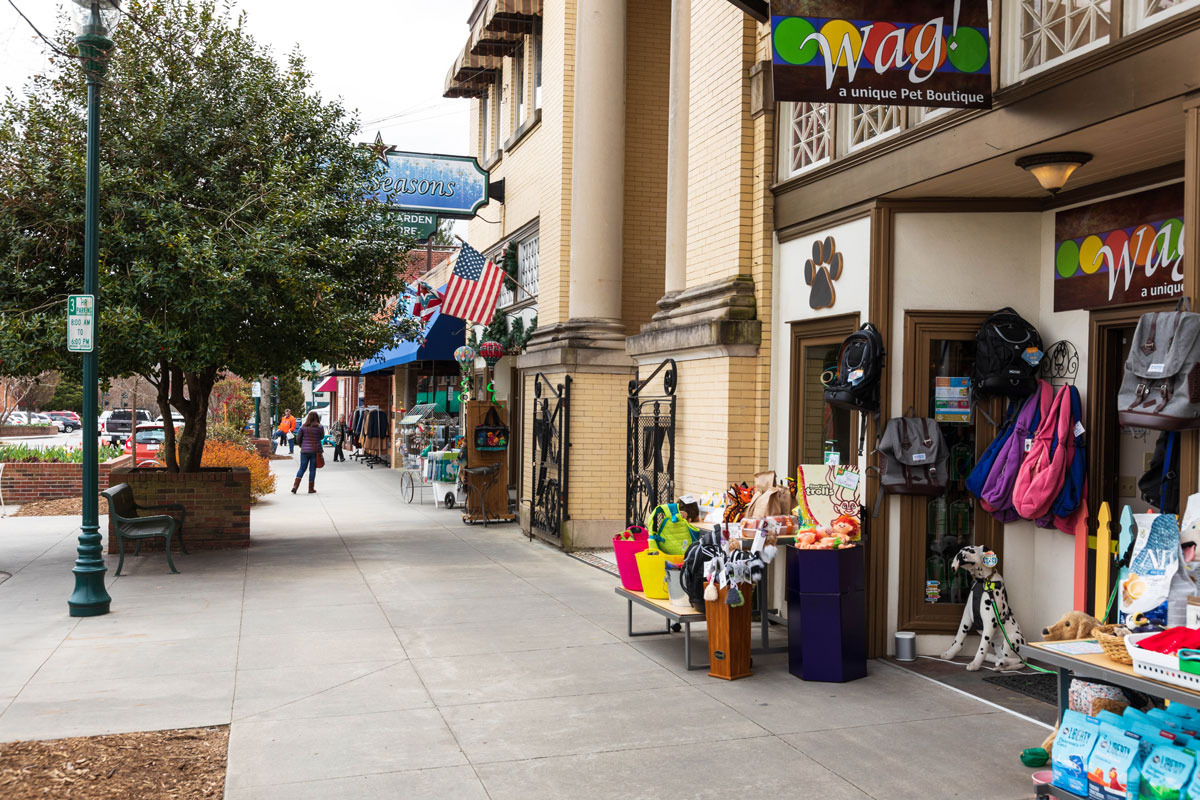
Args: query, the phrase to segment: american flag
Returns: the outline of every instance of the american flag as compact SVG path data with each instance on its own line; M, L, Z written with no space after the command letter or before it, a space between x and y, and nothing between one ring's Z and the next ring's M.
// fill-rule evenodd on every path
M489 324L493 318L500 290L506 273L468 244L464 242L446 289L442 305L442 313L482 325Z

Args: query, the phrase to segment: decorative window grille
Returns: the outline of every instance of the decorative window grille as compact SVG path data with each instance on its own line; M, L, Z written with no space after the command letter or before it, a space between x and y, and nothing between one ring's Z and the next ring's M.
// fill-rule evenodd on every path
M832 154L833 126L833 108L831 104L802 102L793 104L793 113L790 126L788 147L790 172L794 174L829 160Z
M1019 0L1019 35L1018 72L1023 73L1041 67L1107 38L1110 31L1111 0Z
M848 141L849 149L855 149L901 129L904 109L900 106L855 104L850 107L849 136Z
M505 281L498 298L498 306L504 307L536 297L538 293L539 249L539 237L535 235L518 243L518 270L516 278L522 289L514 289L511 281Z
M1200 7L1200 0L1135 0L1131 3L1127 3L1126 30L1133 31L1147 26L1189 8Z

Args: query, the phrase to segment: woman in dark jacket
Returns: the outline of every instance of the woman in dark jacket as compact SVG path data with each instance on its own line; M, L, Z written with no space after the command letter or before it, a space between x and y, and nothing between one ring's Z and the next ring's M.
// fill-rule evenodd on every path
M325 432L317 412L313 411L308 414L303 425L295 431L296 442L301 447L300 464L291 492L295 495L300 485L305 469L309 471L308 492L315 493L315 478L317 463L317 457L322 451L321 442L324 437Z

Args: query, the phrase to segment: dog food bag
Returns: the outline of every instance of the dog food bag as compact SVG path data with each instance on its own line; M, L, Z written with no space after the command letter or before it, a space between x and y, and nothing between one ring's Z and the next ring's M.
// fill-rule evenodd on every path
M1140 787L1138 797L1147 800L1180 800L1194 770L1195 764L1195 756L1191 750L1164 743L1155 747L1142 766Z
M1154 515L1149 525L1145 525L1147 515L1133 515L1138 529L1127 575L1120 585L1120 621L1140 612L1151 622L1167 625L1169 599L1172 580L1179 571L1179 531L1173 515Z
M1153 708L1146 712L1146 717L1158 726L1168 729L1177 734L1183 734L1190 738L1197 736L1199 726L1195 720L1184 719L1159 708Z
M1087 795L1090 800L1125 800L1138 797L1141 760L1140 753L1141 736L1106 723L1099 723L1100 730L1091 754L1087 761Z
M1063 711L1061 722L1052 747L1052 784L1080 795L1088 795L1087 763L1100 732L1100 723L1095 719L1073 710Z
M1195 721L1200 723L1200 712L1194 708L1177 702L1169 702L1166 707L1166 711L1175 716Z

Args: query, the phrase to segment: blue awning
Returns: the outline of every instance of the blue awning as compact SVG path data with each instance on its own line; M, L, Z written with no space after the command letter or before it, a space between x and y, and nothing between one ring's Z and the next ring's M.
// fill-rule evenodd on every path
M465 343L465 333L466 323L460 319L448 316L443 317L439 308L434 313L424 332L425 343L413 342L402 342L393 347L381 351L363 363L360 373L364 375L417 361L453 361L454 351Z

